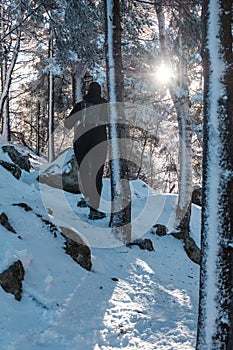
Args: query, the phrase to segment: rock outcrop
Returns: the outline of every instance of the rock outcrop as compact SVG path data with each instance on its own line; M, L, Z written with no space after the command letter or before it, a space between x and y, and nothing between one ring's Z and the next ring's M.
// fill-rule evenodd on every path
M0 224L3 226L9 231L15 234L16 234L16 231L15 230L10 223L7 215L3 212L0 215Z
M24 268L22 262L18 260L6 270L0 274L0 284L3 289L8 293L10 293L14 295L16 300L20 301L22 297L22 282L24 279L24 275L25 273Z
M134 241L127 244L128 247L131 247L136 245L137 246L141 249L143 250L154 251L154 249L152 241L149 239L138 239Z
M22 172L20 168L16 165L2 160L0 160L0 165L8 171L18 180L20 179Z
M64 190L71 193L78 194L80 193L78 182L78 165L74 155L73 151L70 150L69 152L63 152L57 159L52 162L50 166L41 172L37 180L41 183L45 183L49 186Z
M28 172L30 172L31 165L29 159L29 155L24 155L17 150L14 146L10 145L4 145L6 146L2 146L2 150L9 155L9 156L13 163L17 165L19 168Z
M67 254L71 256L73 260L79 264L80 266L89 271L90 271L92 266L91 257L91 252L90 248L89 248L78 234L77 232L72 230L72 229L65 227L60 227L61 233L62 235L65 239L65 248L64 248Z
M184 249L190 259L197 264L199 264L200 266L201 260L201 252L200 248L196 245L195 241L190 237L187 237L184 241Z
M166 228L167 227L161 224L155 224L152 229L151 232L151 233L155 234L159 236L164 236L168 233L168 229Z

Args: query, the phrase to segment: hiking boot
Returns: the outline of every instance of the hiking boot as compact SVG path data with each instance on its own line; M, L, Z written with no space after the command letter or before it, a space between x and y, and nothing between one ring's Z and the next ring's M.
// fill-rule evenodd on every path
M84 198L82 198L78 201L77 205L78 207L83 208L87 208L88 206L88 204Z
M106 217L106 214L102 212L92 208L90 208L90 212L88 216L88 219L91 220L97 220L102 219Z

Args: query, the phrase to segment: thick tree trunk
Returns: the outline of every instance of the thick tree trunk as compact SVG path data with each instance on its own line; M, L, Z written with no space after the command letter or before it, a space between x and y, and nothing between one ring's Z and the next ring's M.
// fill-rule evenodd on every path
M204 37L203 58L205 85L204 92L204 124L203 197L202 230L202 257L200 283L200 297L197 342L196 350L233 350L233 195L233 144L232 140L233 130L233 65L232 42L232 0L207 0L203 0L203 11Z
M126 243L130 242L131 238L131 195L129 182L128 178L126 150L125 142L126 136L125 122L123 106L122 102L123 98L123 80L122 65L121 42L121 33L122 31L120 17L120 7L119 0L105 0L106 16L106 30L107 76L109 94L110 110L110 126L109 130L110 140L110 156L111 178L112 209L111 212L111 226L116 237L123 242Z

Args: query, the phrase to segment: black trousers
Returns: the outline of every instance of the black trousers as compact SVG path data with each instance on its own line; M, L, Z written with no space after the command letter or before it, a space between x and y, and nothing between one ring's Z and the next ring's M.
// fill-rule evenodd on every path
M97 209L99 208L101 192L102 190L102 180L104 169L104 165L106 160L107 150L107 140L106 127L103 125L92 128L87 131L83 129L77 134L81 135L74 140L74 151L79 167L79 187L90 207Z

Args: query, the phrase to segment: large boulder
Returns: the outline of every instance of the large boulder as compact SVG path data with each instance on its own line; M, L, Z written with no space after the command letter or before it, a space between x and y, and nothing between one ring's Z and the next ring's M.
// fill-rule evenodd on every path
M78 165L75 157L73 151L70 149L64 152L55 159L49 166L42 170L37 180L41 183L44 183L52 187L58 188L71 193L78 194L80 193L78 182Z

